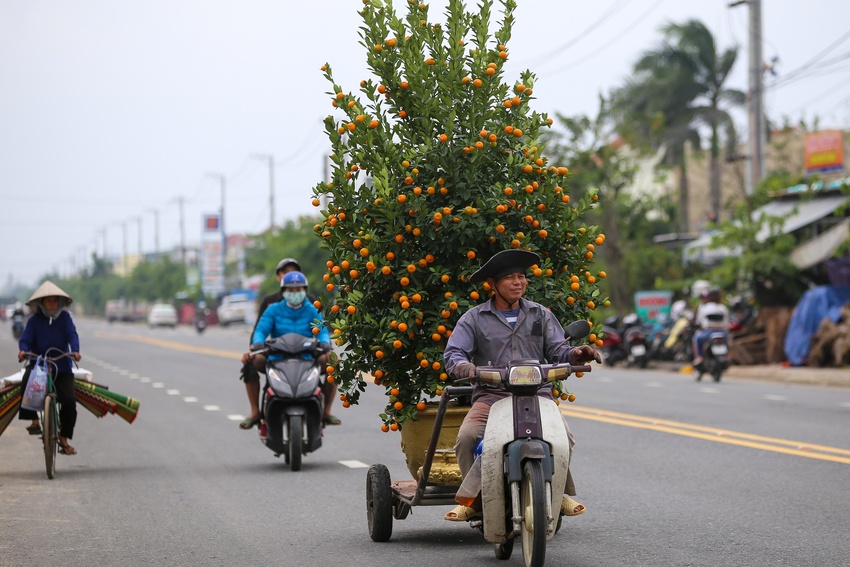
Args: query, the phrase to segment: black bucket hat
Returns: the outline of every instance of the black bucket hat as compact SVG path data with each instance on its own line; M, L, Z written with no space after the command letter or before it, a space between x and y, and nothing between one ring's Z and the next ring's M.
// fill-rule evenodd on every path
M470 283L477 283L482 282L489 278L497 279L514 272L523 272L533 265L541 262L540 256L536 253L525 250L518 250L512 249L498 252L495 254L471 276Z

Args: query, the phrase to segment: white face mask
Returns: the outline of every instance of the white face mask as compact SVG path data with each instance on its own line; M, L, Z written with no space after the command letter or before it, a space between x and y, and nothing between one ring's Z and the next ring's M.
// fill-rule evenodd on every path
M293 307L298 307L302 305L306 298L306 291L286 291L282 294L287 304Z

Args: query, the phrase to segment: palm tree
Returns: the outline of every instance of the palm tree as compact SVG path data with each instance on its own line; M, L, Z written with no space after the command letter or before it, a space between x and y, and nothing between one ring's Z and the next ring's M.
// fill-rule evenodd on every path
M700 147L700 127L708 126L710 133L710 193L711 207L715 220L719 220L721 208L720 189L720 130L725 129L728 149L736 143L734 126L728 110L744 104L746 97L742 91L724 88L724 84L737 58L737 46L718 53L713 35L699 20L689 20L683 24L667 23L660 30L664 38L660 46L644 53L633 67L634 77L613 93L614 105L619 114L621 129L633 143L637 141L653 148L665 146L664 163L677 167L679 179L679 230L686 233L689 229L689 197L685 148L689 141L695 149Z

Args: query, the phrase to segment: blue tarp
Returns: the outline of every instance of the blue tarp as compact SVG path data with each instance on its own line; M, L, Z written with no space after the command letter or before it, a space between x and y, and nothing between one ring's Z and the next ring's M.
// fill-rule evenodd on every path
M806 292L797 304L791 318L784 342L784 349L786 357L791 364L797 366L806 364L809 352L811 339L816 332L821 322L825 317L829 317L833 322L838 322L840 308L850 300L850 285L829 285L814 288Z

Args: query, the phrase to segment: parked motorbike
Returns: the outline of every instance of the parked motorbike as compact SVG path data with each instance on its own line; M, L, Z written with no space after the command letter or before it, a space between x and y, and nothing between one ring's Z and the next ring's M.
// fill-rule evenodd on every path
M322 388L326 376L318 358L330 350L330 346L319 342L316 338L308 337L295 333L289 333L252 346L252 355L263 354L267 356L265 385L262 394L261 406L263 419L260 429L260 441L278 457L283 454L292 471L301 470L302 455L318 450L322 444L322 419L324 402ZM271 359L275 354L282 355L281 359ZM304 359L304 354L311 355L313 359Z
M560 526L560 508L570 460L570 446L562 415L555 401L537 395L540 385L557 380L565 380L572 372L590 372L590 365L546 364L531 360L511 360L506 367L478 367L474 381L503 385L513 395L493 403L487 422L480 454L480 490L482 505L482 518L470 522L471 526L481 531L487 541L493 543L496 558L509 559L516 537L521 540L523 557L526 566L542 566L545 559L547 540L555 534ZM566 338L586 336L590 330L588 321L577 321L566 327ZM458 492L458 501L464 492L475 493L466 486L468 478L475 482L475 474L467 475Z
M603 321L601 354L606 365L614 365L621 361L626 361L627 365L643 368L647 366L650 350L650 341L646 330L642 327L641 322L636 314L630 314L621 319L617 316L613 316Z
M717 382L721 381L722 373L729 367L729 361L728 334L724 331L715 331L709 335L703 347L703 361L695 367L696 381L701 381L703 373L706 373L712 376L714 381Z

